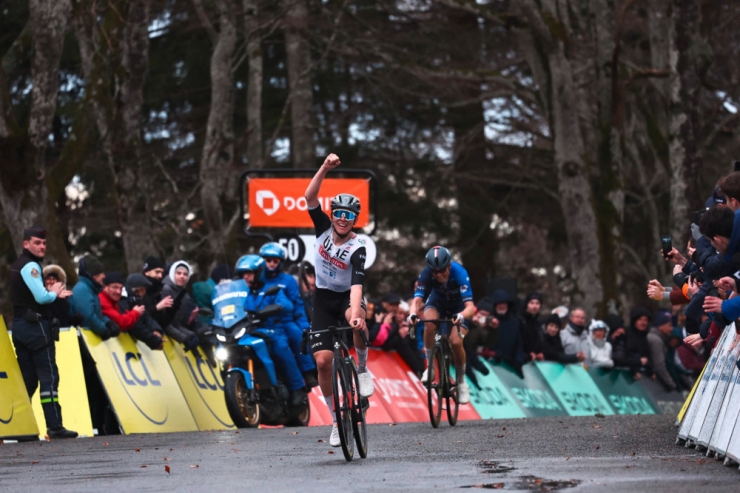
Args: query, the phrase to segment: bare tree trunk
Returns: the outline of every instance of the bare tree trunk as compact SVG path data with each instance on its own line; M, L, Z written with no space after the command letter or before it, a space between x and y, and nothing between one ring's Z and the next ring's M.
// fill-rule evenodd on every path
M261 44L261 34L259 30L259 9L258 0L243 0L245 15L244 25L247 38L247 54L249 62L249 69L247 95L247 158L249 167L253 169L263 167L262 120L262 94L263 72L263 58Z
M141 154L141 124L143 100L143 89L147 72L149 43L148 28L151 0L118 1L106 14L107 22L98 25L90 12L92 7L81 4L75 15L75 22L83 69L105 157L114 179L118 221L121 229L127 267L132 273L139 270L145 257L156 252L146 197L149 191L149 181L145 179L144 164ZM126 16L125 20L121 18L122 11ZM99 33L98 29L104 29L105 33Z
M670 85L670 125L669 154L671 174L670 198L671 232L674 242L679 245L683 245L689 235L690 211L700 208L703 203L700 187L701 180L702 158L699 147L700 137L699 93L701 88L701 81L699 75L699 67L708 48L700 36L700 0L674 0L671 28L670 63L671 68Z
M47 170L46 163L46 151L57 102L59 68L65 31L71 11L70 0L30 0L29 5L33 52L31 68L31 107L27 131L20 129L12 130L5 119L10 110L4 104L0 127L0 159L3 163L0 172L0 201L13 244L17 246L21 244L23 230L33 224L45 227L49 230L48 243L48 257L53 260L69 258L58 228L50 227L49 218L50 199L45 178Z
M294 167L299 168L308 168L315 167L316 163L313 120L313 96L310 70L311 64L311 53L309 44L304 34L308 27L309 21L309 14L305 0L283 0L287 12L285 20L285 33L287 60L288 81L291 88L291 112L292 130L291 151Z
M223 219L221 199L224 195L227 186L233 186L228 179L232 171L234 144L233 118L234 114L234 82L231 64L237 37L234 9L231 0L216 0L220 30L216 36L214 51L211 57L210 73L211 77L211 103L200 167L201 197L205 221L209 229L209 241L213 253L225 258L225 231Z
M558 23L558 10L552 0L543 0L541 7L535 0L519 0L518 5L529 26L531 34L522 36L523 42L528 39L532 42L523 48L535 74L547 75L545 79L537 81L544 100L550 109L550 126L554 147L554 157L558 172L558 190L564 217L576 287L575 299L593 314L604 304L604 282L595 207L595 201L589 180L589 168L585 159L587 152L580 126L578 111L581 102L574 82L573 69L567 57L562 33L550 27L553 22ZM559 27L566 26L563 21Z

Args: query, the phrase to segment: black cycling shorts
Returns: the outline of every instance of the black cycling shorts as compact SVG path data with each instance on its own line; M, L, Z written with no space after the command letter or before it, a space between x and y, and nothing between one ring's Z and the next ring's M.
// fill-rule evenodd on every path
M316 288L312 305L312 312L311 331L323 330L331 326L342 327L347 326L349 322L345 318L346 311L350 306L350 291L337 292L326 289ZM312 354L318 351L325 350L333 351L332 343L332 337L330 333L323 333L310 335L310 346ZM361 305L362 309L366 312L366 305L363 298Z

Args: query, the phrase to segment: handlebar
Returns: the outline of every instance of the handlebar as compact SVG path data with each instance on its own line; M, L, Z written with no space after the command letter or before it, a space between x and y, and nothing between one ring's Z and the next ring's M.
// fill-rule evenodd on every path
M423 319L417 318L416 323L436 323L438 328L440 323L449 323L455 327L462 338L462 333L460 328L461 324L457 323L454 323L452 319ZM409 334L412 339L416 339L415 328L411 328Z
M352 326L339 327L331 326L326 329L322 330L307 332L309 331L303 331L302 344L302 352L306 349L308 338L310 334L334 333L336 332L350 330L355 330ZM368 347L371 346L365 334L364 330L360 330L362 331L358 331L365 345ZM306 352L302 353L306 355Z

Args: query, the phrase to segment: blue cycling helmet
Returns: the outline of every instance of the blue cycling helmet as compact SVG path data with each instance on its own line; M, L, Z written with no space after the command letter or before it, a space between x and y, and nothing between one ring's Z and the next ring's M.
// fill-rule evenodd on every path
M277 258L281 261L278 265L275 270L280 270L284 260L285 262L286 257L284 249L276 242L270 242L265 244L260 248L259 255L263 258Z
M259 255L249 254L239 258L235 266L235 271L237 275L241 275L245 272L254 272L256 278L259 278L265 265L264 260Z
M426 265L432 270L441 270L447 268L451 262L451 256L449 251L447 248L440 246L434 246L426 253Z

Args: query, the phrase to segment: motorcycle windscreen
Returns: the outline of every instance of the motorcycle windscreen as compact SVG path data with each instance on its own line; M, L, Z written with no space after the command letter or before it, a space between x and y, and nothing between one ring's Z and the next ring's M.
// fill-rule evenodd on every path
M215 286L212 298L212 303L214 311L214 317L211 325L228 329L246 317L246 312L244 309L244 305L249 293L249 288L244 280L237 280Z

